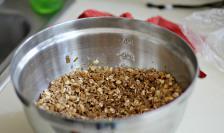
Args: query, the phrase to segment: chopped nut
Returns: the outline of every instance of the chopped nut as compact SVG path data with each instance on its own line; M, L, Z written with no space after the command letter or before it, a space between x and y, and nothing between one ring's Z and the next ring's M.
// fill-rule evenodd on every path
M161 84L164 84L164 80L161 79L159 80Z
M86 111L85 110L85 108L83 104L78 105L80 106L81 113L82 112Z
M179 93L176 92L171 95L175 98L179 96Z
M65 93L66 89L67 88L62 87L64 88L61 88L61 93Z
M97 59L93 61L94 66L95 65L99 64L99 59L98 61Z
M111 68L110 66L109 71L112 72L113 70L112 66Z
M93 79L89 79L89 83L92 83L90 84L94 83L94 80Z
M174 98L170 96L166 97L165 96L165 101L172 101Z
M129 99L127 99L124 104L125 106L129 106L130 102Z
M108 113L108 109L106 107L104 110L105 113Z
M128 76L125 76L125 81L126 81L130 78Z
M51 96L51 93L47 90L44 91L44 92L46 96Z
M144 91L143 89L141 95L143 95L144 97L145 93L145 89Z
M76 82L78 82L78 84L82 84L83 83L82 79L80 79Z
M53 81L51 81L50 84L52 85L56 82Z
M89 66L88 70L77 70L73 71L50 82L49 88L41 93L39 98L36 102L36 105L40 108L51 112L55 112L60 114L69 118L92 119L108 119L128 117L128 116L138 114L155 109L159 108L159 107L172 101L176 98L180 96L183 90L171 74L153 69L144 69L121 67L114 67ZM94 64L98 64L99 62L95 60Z
M60 111L65 108L64 107L64 106L58 103L57 103L55 107L58 108L56 109ZM48 108L49 110L49 107Z
M160 91L158 90L156 90L155 94L156 96L160 96Z
M117 79L116 84L121 84L121 82L122 81L118 80Z
M77 99L77 97L73 95L71 96L69 96L69 100L73 100L72 101Z
M101 101L99 104L100 107L103 107L103 103Z
M70 83L69 79L68 81L67 79L65 82L66 85L69 85Z
M113 113L115 113L115 109L114 108L110 108L110 112Z
M154 92L156 90L155 87L151 87L150 90Z
M70 64L70 57L68 55L65 57L67 65L69 62Z
M102 88L98 88L97 91L101 94L103 94L103 89Z
M136 98L134 101L134 105L138 105L139 103L139 102Z
M97 67L95 66L91 66L89 67L91 71L95 71Z
M172 76L170 74L166 74L166 78L170 78Z
M120 96L119 94L117 98L120 99L121 98L121 94Z

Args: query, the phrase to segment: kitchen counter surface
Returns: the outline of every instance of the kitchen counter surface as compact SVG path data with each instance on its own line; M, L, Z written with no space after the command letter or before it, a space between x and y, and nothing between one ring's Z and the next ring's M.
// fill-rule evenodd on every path
M202 57L198 56L199 64L202 70L206 72L209 75L204 79L198 79L196 83L195 89L190 99L183 119L176 133L224 133L224 128L223 124L224 122L224 87L223 89L224 83L223 81L224 77L224 73L219 71L211 64L205 61ZM153 16L160 15L166 18L175 22L180 22L186 16L197 10L174 10L160 11L156 9L152 9L146 8L144 3L148 0L77 0L60 18L52 23L53 24L60 23L69 20L75 19L83 10L88 9L96 9L110 12L118 15L124 12L128 11L133 13L134 17L138 19L144 20L148 18ZM28 123L24 114L21 104L16 96L11 83L9 83L6 87L0 94L0 133L33 133L32 129ZM193 0L178 0L174 2L186 3L193 2ZM205 0L200 0L195 3L206 2ZM173 0L168 0L163 2L169 2Z

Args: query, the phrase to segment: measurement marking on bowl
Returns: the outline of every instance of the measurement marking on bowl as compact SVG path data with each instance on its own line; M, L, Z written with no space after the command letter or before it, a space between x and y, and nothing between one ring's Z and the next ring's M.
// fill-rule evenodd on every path
M122 40L121 44L124 45L128 46L131 45L129 46L133 45L133 40L125 38L123 39Z
M118 55L122 61L122 58L124 60L128 60L135 61L134 55L130 52L126 51L124 51L118 54Z
M133 40L125 38L121 40L121 47L120 52L117 53L117 55L120 59L119 67L120 66L130 66L132 63L133 62L135 61L135 57L133 53L132 54L131 49L133 44Z

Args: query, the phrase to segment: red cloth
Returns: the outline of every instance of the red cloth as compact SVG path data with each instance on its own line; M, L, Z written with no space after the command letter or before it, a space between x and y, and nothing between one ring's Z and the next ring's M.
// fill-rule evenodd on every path
M119 16L122 17L132 19L134 18L131 13L127 12L124 13Z
M104 12L91 9L87 9L89 10L85 10L78 18L82 18L95 17L110 16L115 16L107 12Z
M188 43L193 50L195 50L195 48L185 35L184 35L179 26L179 25L176 24L168 20L167 20L160 16L155 16L157 17L153 17L146 20L146 21L157 25L167 29L177 34L184 40Z
M172 22L168 20L167 20L160 16L156 16L156 17L149 18L146 20L147 22L155 24L159 26L167 29L175 33L180 36L183 40L185 40L190 47L195 51L195 47L193 45L183 33L180 28L179 25ZM87 10L86 9L83 13L82 12L78 18L83 18L94 17L111 16L116 17L113 14L106 12L90 9ZM118 17L122 17L132 19L134 18L131 13L127 12L126 12L122 14ZM207 75L203 72L200 70L199 77L201 78L205 78Z

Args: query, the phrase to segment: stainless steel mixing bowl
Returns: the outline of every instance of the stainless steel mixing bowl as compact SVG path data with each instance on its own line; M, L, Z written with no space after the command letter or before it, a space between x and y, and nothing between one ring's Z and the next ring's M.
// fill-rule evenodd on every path
M192 91L194 82L198 72L198 65L195 55L185 42L173 33L161 28L143 21L118 18L108 18L93 18L76 20L63 23L46 29L27 39L15 52L11 65L11 78L17 94L24 106L25 112L35 132L42 133L173 133L179 124L184 112L187 101ZM149 68L153 67L158 69L167 71L173 74L185 89L184 93L174 101L160 108L153 111L123 119L105 120L89 120L69 119L63 118L57 115L46 112L37 108L34 103L35 99L39 96L40 92L47 88L50 81L61 75L66 73L79 66L85 67L90 61L98 59L102 65L113 66L129 66L143 68ZM66 55L73 57L78 57L78 61L66 65L65 59Z

